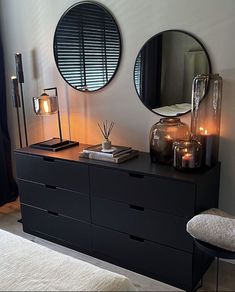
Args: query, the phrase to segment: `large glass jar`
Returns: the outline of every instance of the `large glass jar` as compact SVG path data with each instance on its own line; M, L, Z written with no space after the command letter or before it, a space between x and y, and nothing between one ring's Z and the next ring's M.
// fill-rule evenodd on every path
M159 162L165 164L173 164L173 142L180 140L188 140L190 135L189 128L186 124L181 122L179 118L161 118L160 121L153 125L150 132L150 156L152 162Z

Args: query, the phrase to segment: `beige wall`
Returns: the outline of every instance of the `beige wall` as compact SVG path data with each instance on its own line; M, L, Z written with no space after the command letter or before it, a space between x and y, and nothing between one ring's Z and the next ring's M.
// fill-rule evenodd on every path
M14 53L19 52L23 55L25 78L24 90L25 94L29 139L30 143L57 135L56 122L55 117L41 119L33 114L31 98L34 96L40 94L42 87L57 86L59 91L60 105L62 111L63 129L66 138L70 138L85 143L99 143L101 139L96 123L106 119L115 121L115 127L111 138L114 143L132 146L140 150L148 151L148 139L150 126L160 118L146 109L137 97L133 82L133 70L135 59L139 50L146 40L160 31L170 29L179 29L187 31L197 36L206 47L211 57L214 72L220 73L224 80L224 88L222 120L220 158L222 165L220 200L220 207L235 214L235 133L234 129L235 117L235 0L115 0L100 0L114 15L120 27L123 43L123 53L120 67L116 76L106 88L94 93L81 93L74 90L65 83L57 71L54 60L52 46L54 30L59 19L65 10L78 1L74 0L0 0L0 8L4 44L7 78L9 126L11 132L13 147L17 147L18 143L15 112L11 103L9 78L15 72ZM189 121L189 115L182 120Z

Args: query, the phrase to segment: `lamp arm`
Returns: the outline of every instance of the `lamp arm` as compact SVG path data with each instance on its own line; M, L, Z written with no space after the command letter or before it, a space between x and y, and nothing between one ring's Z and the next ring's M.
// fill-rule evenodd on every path
M59 103L58 98L58 94L57 87L50 87L52 88L48 88L42 89L45 91L43 92L53 90L55 91L55 96L57 97L58 109L57 113L58 121L59 132L60 142L62 142L63 141L62 136L61 121L60 116Z
M57 113L58 118L58 122L59 132L60 142L62 142L63 141L62 136L61 122L60 118L60 114L59 107Z

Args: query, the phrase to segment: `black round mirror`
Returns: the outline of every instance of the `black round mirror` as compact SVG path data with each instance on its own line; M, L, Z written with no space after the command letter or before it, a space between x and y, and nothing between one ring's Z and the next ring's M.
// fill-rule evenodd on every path
M202 74L211 73L211 65L209 57L203 45L194 37L186 32L175 30L169 30L157 34L147 41L141 49L136 59L134 70L134 81L136 90L139 97L146 107L153 112L162 116L179 116L188 112L191 110L192 82L194 77L198 74Z
M66 11L59 21L54 36L54 55L57 66L60 73L66 82L74 88L81 91L95 91L100 89L107 85L114 76L119 66L121 54L121 39L118 27L112 15L101 5L94 2L85 1L74 5Z

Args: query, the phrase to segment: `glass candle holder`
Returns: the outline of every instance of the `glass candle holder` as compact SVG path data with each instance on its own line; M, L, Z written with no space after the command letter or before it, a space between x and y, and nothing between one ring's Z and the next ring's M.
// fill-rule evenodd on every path
M189 129L187 125L181 122L179 118L162 118L159 122L153 125L150 132L150 156L152 162L159 162L165 164L172 164L173 160L173 143L178 140L185 140L189 139Z
M179 141L174 143L174 160L173 165L175 169L187 171L188 170L198 169L201 165L202 153L202 146L200 142L194 140L192 141Z
M195 77L193 81L192 94L192 106L191 127L192 137L197 140L201 142L202 146L202 163L206 166L210 167L217 163L218 159L219 146L220 126L221 109L222 91L222 78L217 74L203 74Z

